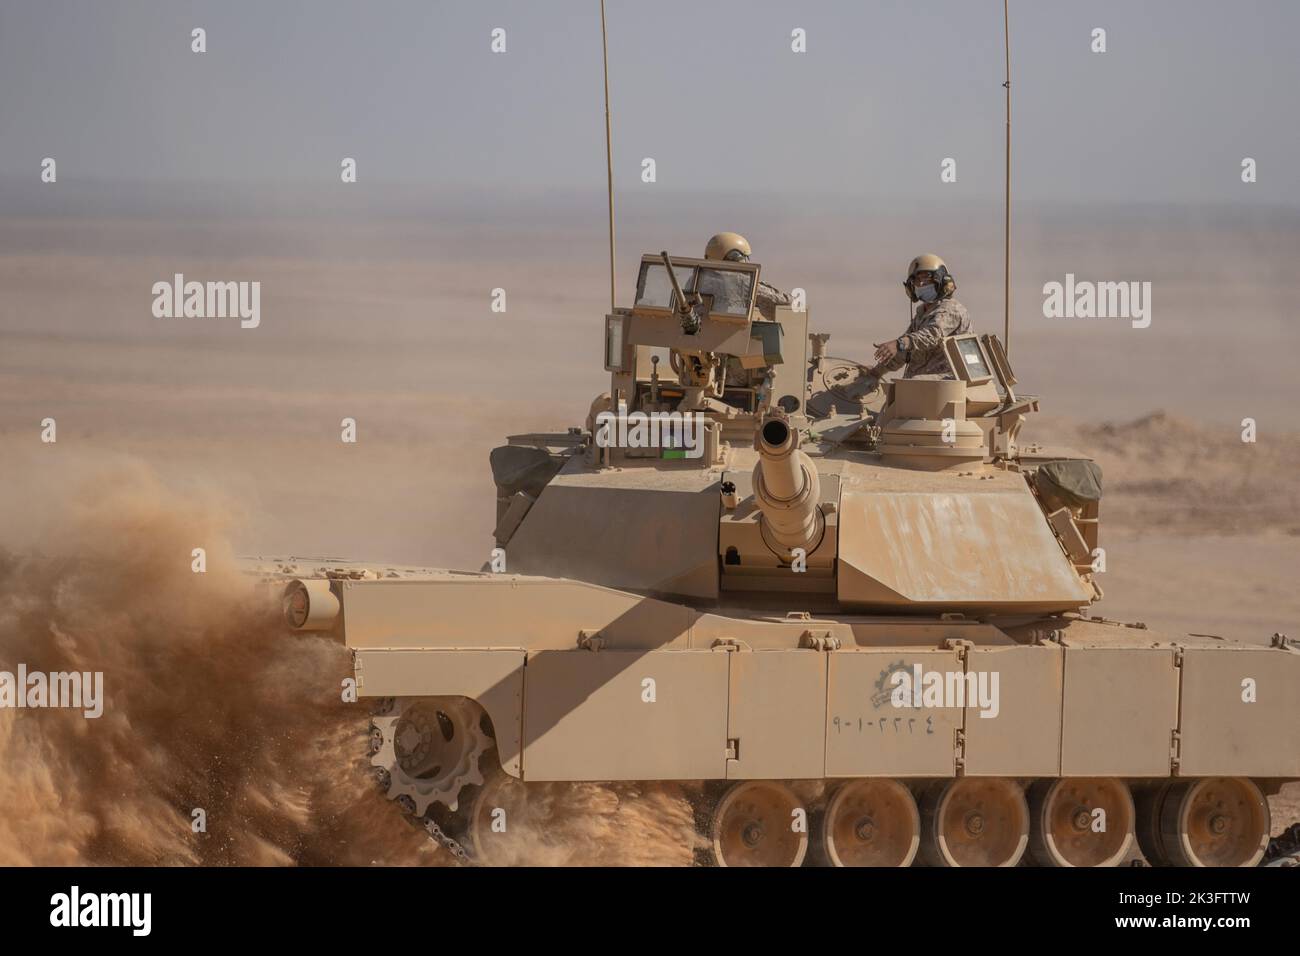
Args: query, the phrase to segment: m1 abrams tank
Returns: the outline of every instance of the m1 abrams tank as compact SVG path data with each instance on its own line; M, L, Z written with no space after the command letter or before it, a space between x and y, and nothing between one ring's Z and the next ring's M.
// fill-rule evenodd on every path
M375 704L370 758L385 793L461 857L493 862L534 781L690 781L700 796L703 853L716 865L798 865L816 859L836 865L1113 866L1132 858L1135 841L1149 862L1170 866L1254 866L1263 859L1271 828L1266 795L1300 774L1300 653L1279 635L1270 646L1160 633L1087 615L1098 597L1100 471L1087 457L1019 440L1038 399L1022 395L997 337L965 334L944 342L954 375L879 382L861 365L825 355L826 335L809 335L807 313L780 307L769 320L755 308L759 265L658 255L642 257L633 304L604 317L604 362L611 386L594 401L583 425L562 433L513 435L490 455L497 493L496 549L482 571L374 572L343 568L291 581L284 604L291 627L333 631L353 652L357 693Z

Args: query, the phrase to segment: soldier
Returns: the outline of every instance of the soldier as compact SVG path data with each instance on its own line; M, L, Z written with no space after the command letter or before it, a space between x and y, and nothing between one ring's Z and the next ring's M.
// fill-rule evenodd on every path
M967 309L952 297L955 290L955 281L939 256L926 254L912 260L904 285L910 299L920 304L906 332L894 340L878 343L875 355L878 364L869 371L877 377L906 365L905 379L928 374L950 379L955 377L942 348L942 338L971 331Z
M714 235L707 243L704 259L747 262L751 253L750 243L742 236L732 232L725 232ZM762 317L770 321L775 321L775 309L777 305L789 305L791 301L790 296L760 279L754 306Z

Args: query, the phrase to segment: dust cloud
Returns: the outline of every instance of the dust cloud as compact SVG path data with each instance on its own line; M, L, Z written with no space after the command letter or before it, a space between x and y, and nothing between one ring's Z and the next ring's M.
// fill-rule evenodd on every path
M351 673L347 650L330 638L291 635L277 624L278 605L269 589L236 571L227 541L236 509L216 495L177 494L141 463L121 459L60 469L65 479L43 487L18 479L25 494L9 496L0 519L15 539L37 534L36 545L0 552L0 670L97 671L104 673L104 715L88 720L79 709L0 709L0 865L274 865L443 864L450 860L374 788L364 756L368 723L365 706L341 701L341 681ZM691 810L678 788L585 785L543 787L513 854L523 864L690 862ZM191 571L191 549L207 548L207 573ZM206 832L192 832L194 809L206 813Z

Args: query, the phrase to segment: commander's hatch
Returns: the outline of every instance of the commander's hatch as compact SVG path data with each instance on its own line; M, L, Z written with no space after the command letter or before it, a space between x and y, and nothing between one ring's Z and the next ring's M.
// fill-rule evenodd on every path
M995 457L1011 457L1017 454L1016 440L1025 416L1038 410L1038 398L1030 396L1018 398L1013 390L1017 381L1011 368L1003 345L997 335L966 333L945 338L943 342L946 356L956 376L967 385L966 419L979 421L986 431L986 442Z
M943 341L947 358L956 376L971 388L981 386L993 381L994 377L992 361L979 337L972 333L950 336Z
M957 378L967 383L969 393L987 392L986 386L995 382L997 391L1008 405L1016 401L1013 388L1017 382L1001 342L995 334L974 335L974 332L946 337L943 341L946 357Z

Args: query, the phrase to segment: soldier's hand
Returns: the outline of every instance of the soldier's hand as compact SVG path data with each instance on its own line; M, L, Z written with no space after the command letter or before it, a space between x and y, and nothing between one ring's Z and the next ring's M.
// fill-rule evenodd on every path
M883 343L875 343L876 347L875 359L879 364L889 363L898 353L898 346L896 340L889 340Z

